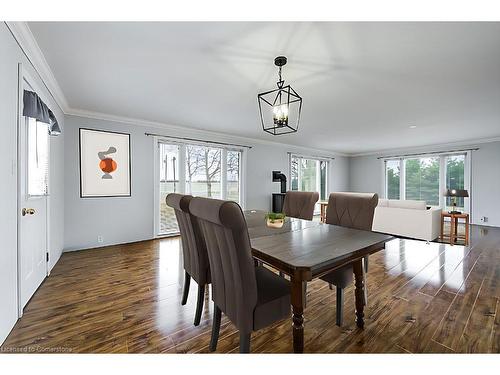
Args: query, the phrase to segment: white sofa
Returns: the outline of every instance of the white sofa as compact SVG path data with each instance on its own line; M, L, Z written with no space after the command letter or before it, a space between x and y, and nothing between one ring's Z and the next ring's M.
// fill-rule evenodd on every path
M375 209L374 219L372 229L374 231L405 237L430 241L434 240L439 236L440 232L441 208L433 208L427 209L425 201L405 200L395 200L379 199L378 205Z

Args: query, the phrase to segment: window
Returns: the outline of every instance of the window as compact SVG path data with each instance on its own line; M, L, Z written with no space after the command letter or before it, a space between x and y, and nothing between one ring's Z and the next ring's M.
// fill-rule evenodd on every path
M398 158L398 160L386 160L386 172L385 174L386 178L386 197L389 199L400 199L400 166L401 162Z
M158 165L156 174L159 181L159 189L156 194L159 200L156 229L158 235L173 234L179 231L174 211L166 205L165 199L168 194L173 192L211 198L232 200L242 205L242 197L241 179L242 173L242 151L238 150L215 147L210 147L198 144L168 143L159 139L157 143Z
M27 175L27 182L28 186L27 190L29 196L42 196L48 194L48 174L49 152L49 145L48 124L40 122L33 118L26 117L28 142L27 143L28 152Z
M397 159L391 159L385 160L385 198L393 199L424 200L428 205L435 206L439 206L449 210L451 205L451 199L443 196L446 189L467 189L467 185L466 154L444 154L442 155L423 157L416 157ZM464 198L458 198L457 205L463 211L467 212L469 208L465 205Z
M290 190L317 192L320 194L320 200L326 200L328 193L328 186L327 182L328 176L328 161L324 160L291 155L290 166ZM319 204L315 211L319 212Z
M226 199L234 201L240 203L241 199L240 184L241 160L241 151L236 151L231 150L227 152L227 194Z
M405 161L405 199L414 200L421 200L426 201L428 205L439 206L440 194L439 183L439 176L440 164L439 157L427 157L429 158L407 159Z
M186 193L195 196L199 196L211 198L222 198L221 191L221 159L222 149L191 145L186 145Z
M445 157L445 165L446 171L445 175L446 183L445 189L458 189L462 190L465 189L465 155L451 155ZM463 197L459 197L457 200L457 210L464 211L465 209L465 203ZM452 210L452 204L451 197L445 197L446 200L445 207L446 210Z

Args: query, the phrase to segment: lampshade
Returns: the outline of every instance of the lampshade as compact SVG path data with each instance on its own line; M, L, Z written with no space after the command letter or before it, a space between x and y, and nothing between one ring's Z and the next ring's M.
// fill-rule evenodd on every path
M447 189L445 195L445 196L450 197L469 197L468 191L467 190L453 189Z

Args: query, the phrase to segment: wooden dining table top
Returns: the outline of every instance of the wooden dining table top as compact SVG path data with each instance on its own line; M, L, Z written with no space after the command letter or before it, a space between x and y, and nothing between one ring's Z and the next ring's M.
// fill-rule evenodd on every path
M257 258L286 273L290 274L299 270L306 273L306 279L311 279L371 253L384 247L385 242L392 240L393 236L374 232L355 229L317 222L286 217L282 228L269 228L266 223L266 211L252 210L244 212L247 223L253 254Z

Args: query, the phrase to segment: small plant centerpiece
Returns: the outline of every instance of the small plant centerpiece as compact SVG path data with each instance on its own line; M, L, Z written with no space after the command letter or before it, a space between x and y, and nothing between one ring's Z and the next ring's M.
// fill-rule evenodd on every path
M282 228L284 224L285 220L285 214L281 213L275 213L271 212L271 213L266 214L266 223L268 227L273 228Z

